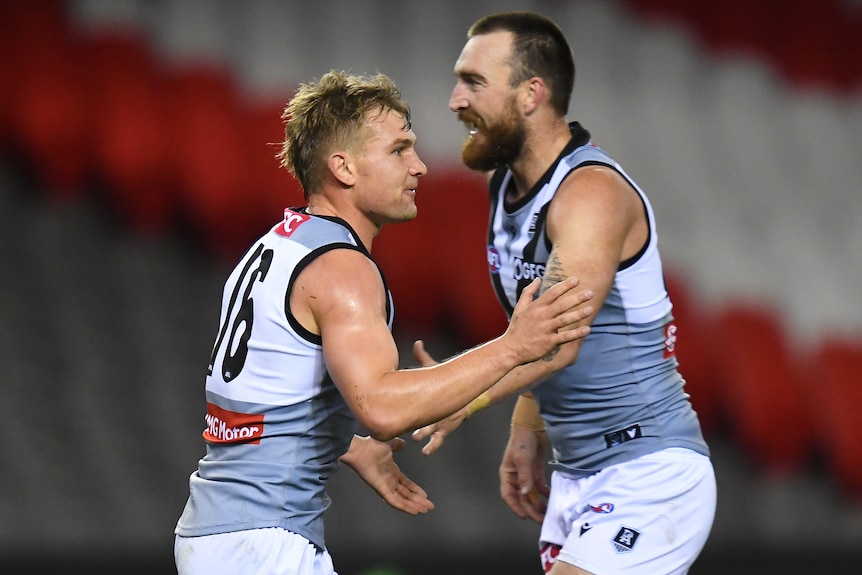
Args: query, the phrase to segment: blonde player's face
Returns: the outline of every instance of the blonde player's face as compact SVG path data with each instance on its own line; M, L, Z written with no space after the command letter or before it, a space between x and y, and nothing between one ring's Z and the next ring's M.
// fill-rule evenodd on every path
M391 111L373 114L367 119L364 148L356 157L357 173L356 185L357 205L378 225L409 220L417 216L417 208L414 200L419 178L427 172L425 164L421 161L415 148L416 136L401 114Z

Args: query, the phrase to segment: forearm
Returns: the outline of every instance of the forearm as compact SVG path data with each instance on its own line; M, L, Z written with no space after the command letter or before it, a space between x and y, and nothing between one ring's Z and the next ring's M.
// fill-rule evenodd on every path
M571 364L576 360L580 345L580 342L572 342L560 348L559 352L551 358L545 358L514 368L491 387L467 405L467 418L479 411L514 395L526 392L534 386L553 374Z
M390 372L384 376L384 382L376 388L380 392L368 398L368 409L364 410L368 417L364 423L378 439L392 437L438 421L462 409L518 366L520 359L508 350L507 346L498 338L433 366Z
M324 341L324 357L333 379L359 421L368 428L376 439L385 440L441 420L457 412L520 365L555 356L567 344L585 337L589 332L589 327L569 328L592 314L592 307L583 305L593 296L589 290L573 294L578 282L571 278L552 287L536 299L539 282L535 281L523 291L505 333L497 338L441 363L409 370L398 370L397 365L397 350L388 333L384 336L381 322L374 323L375 332L369 331L369 326L363 325L363 329L335 329ZM350 353L344 353L345 345L349 345Z

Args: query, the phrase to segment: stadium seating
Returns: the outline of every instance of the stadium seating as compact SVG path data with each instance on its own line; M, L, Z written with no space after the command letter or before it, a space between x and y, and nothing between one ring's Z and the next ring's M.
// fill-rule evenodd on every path
M673 317L677 329L675 349L680 371L686 382L685 389L699 418L704 434L708 438L717 434L720 430L722 416L715 365L710 350L711 341L712 319L705 311L702 303L684 278L677 272L666 271L665 281L667 290L673 304Z
M97 183L103 200L132 231L146 234L168 232L177 221L178 203L174 184L167 100L164 95L167 83L149 46L137 31L109 29L88 34L83 40L93 126L93 181Z
M715 315L709 339L712 364L716 366L721 405L729 421L730 431L736 443L756 467L767 473L786 474L798 471L809 462L813 443L813 426L803 391L800 374L803 364L792 348L778 314L764 306L755 307L744 303L727 304Z
M862 502L862 443L859 439L859 407L862 403L862 341L854 338L831 337L819 343L811 359L811 369L807 374L806 391L809 405L817 422L818 446L825 456L828 468L845 491L856 500Z
M49 208L37 212L38 198L0 204L5 275L0 282L1 311L0 348L7 400L0 407L0 428L6 437L30 428L29 443L9 441L11 466L0 471L0 487L29 485L35 491L12 503L0 526L0 539L16 543L19 532L87 546L83 525L102 525L117 518L129 529L111 533L129 548L152 540L182 504L161 492L165 474L184 479L199 452L201 385L198 360L207 350L223 267L290 206L304 203L299 185L274 159L284 132L279 115L291 91L262 100L252 98L224 61L172 61L157 49L145 26L85 30L71 25L65 2L0 0L0 164L10 163L26 183L8 196L43 194ZM860 10L846 12L846 2L633 0L583 2L603 23L588 39L620 38L597 47L599 66L585 58L583 73L601 86L577 101L595 121L597 132L627 158L623 163L656 203L678 335L677 354L690 397L711 443L732 447L770 487L795 479L831 481L845 494L827 513L836 515L862 499L862 458L854 408L862 403L862 352L857 341L795 328L780 307L829 323L851 315L859 271L859 162ZM419 182L417 221L384 229L373 251L395 295L397 334L441 336L457 350L483 341L505 330L505 318L489 286L484 243L487 203L483 181L456 163L446 164L420 149L432 171ZM470 440L454 448L472 483L475 460L492 469L498 454L483 442L507 417L471 420ZM635 22L643 18L684 28L707 54L692 53L685 36L653 36ZM480 515L484 500L465 491L439 497ZM747 299L748 287L772 288L773 301ZM703 60L725 55L735 61L704 73ZM696 230L689 245L674 242L673 228ZM459 541L471 526L437 529ZM767 264L742 257L755 247L768 256ZM112 215L120 233L99 218L102 207ZM445 465L428 475L453 482ZM608 5L632 8L623 19ZM193 239L194 257L177 237ZM381 502L370 499L363 510L373 513ZM49 526L32 518L58 516ZM713 280L730 276L730 290ZM72 457L69 444L85 446Z

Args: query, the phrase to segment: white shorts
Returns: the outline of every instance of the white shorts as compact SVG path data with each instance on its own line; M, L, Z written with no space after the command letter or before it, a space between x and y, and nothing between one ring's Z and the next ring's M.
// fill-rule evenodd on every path
M195 537L176 536L174 553L178 575L336 575L330 555L326 550L321 550L300 535L280 528L262 528Z
M661 575L681 575L687 573L707 540L715 515L717 491L713 467L709 458L688 449L673 448L646 455L626 463L609 467L590 477L575 478L556 471L552 473L550 497L540 536L541 560L546 573L557 559L598 575L646 573Z

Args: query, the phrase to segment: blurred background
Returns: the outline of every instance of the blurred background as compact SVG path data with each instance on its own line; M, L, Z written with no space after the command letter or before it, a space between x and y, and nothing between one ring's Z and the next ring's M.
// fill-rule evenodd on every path
M393 289L403 366L411 366L410 343L421 336L440 358L499 334L506 324L489 287L485 255L486 198L483 183L459 164L463 128L447 108L453 66L471 22L488 13L508 9L532 9L552 17L569 36L578 72L569 118L581 121L648 193L658 213L659 237L678 325L680 367L712 448L719 485L719 506L711 539L691 573L848 573L862 561L862 437L856 413L862 401L862 4L857 0L536 0L532 1L140 0L0 0L0 432L5 449L0 468L0 570L4 573L173 573L173 528L187 498L187 479L203 452L204 372L217 325L221 285L240 252L281 217L282 207L303 203L297 185L273 158L282 135L280 112L298 84L336 68L393 76L411 105L421 155L430 168L418 191L419 219L383 230L373 249ZM537 525L514 518L498 497L497 468L508 431L509 405L500 405L470 420L430 459L412 441L397 460L438 505L428 516L410 517L391 510L348 470L333 478L326 536L340 574L540 573L536 552Z

